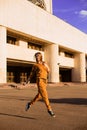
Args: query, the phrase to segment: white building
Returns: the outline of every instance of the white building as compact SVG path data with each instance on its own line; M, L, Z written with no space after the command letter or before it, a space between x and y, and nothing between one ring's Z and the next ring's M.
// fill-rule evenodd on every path
M35 61L34 56L35 52L40 51L43 55L44 59L48 64L50 67L49 82L61 82L59 81L68 82L86 82L86 70L87 62L86 64L87 52L87 35L75 28L56 17L56 16L52 15L52 0L0 0L0 83L13 82L24 82L29 74L31 69L32 65Z

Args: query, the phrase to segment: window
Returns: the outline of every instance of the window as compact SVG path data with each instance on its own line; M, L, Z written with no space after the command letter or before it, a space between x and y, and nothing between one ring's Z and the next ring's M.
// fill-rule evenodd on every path
M31 49L42 51L43 49L41 45L39 45L28 42L28 48Z
M27 81L27 73L25 72L21 72L20 75L20 82L24 82Z
M60 48L59 51L59 55L62 56L72 58L74 57L74 52L71 52L67 50L63 49Z
M74 57L73 54L66 52L65 53L65 57L68 57L73 58Z
M14 45L18 45L18 42L16 38L9 36L7 36L7 43Z
M14 82L14 73L12 72L7 72L7 82Z
M27 0L29 1L42 8L45 10L46 10L46 6L44 0Z

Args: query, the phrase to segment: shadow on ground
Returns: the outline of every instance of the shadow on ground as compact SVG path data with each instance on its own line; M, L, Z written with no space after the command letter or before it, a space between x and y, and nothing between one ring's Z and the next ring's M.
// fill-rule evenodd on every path
M87 105L87 98L63 98L59 99L49 99L51 103L59 103L70 104L83 105Z
M11 114L7 113L0 113L0 115L12 117L15 117L28 119L37 120L35 118L29 117L18 115Z
M62 98L60 99L50 99L48 100L52 103L55 103L68 104L83 105L87 105L87 98ZM0 99L12 100L16 100L27 101L31 100L33 98L29 97L17 96L0 95ZM41 99L40 101L42 101Z

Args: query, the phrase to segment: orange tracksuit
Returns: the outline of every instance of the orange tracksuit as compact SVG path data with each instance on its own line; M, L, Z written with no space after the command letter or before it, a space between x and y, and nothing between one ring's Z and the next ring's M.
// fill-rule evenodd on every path
M45 103L48 110L51 110L51 108L48 98L47 89L46 91L47 81L47 76L48 74L46 66L43 64L36 63L32 68L32 71L31 71L29 79L31 79L31 78L35 73L36 77L36 81L38 88L38 93L35 97L30 103L32 104L37 101L42 97L42 98Z

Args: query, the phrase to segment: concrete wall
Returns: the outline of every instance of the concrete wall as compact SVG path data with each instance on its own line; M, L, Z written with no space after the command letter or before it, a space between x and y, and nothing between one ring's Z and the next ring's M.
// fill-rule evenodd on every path
M0 83L2 83L6 82L6 76L7 70L6 72L7 66L7 62L6 57L7 53L6 44L6 28L2 26L0 26Z
M6 54L7 58L17 60L24 60L22 61L26 60L25 61L35 62L35 58L34 55L37 51L36 51L32 49L24 48L21 46L17 46L8 44L6 45L7 49L7 56ZM44 59L44 52L40 51L41 52L43 56L43 61Z
M58 62L60 66L67 67L74 68L74 58L70 58L61 56L58 57Z

